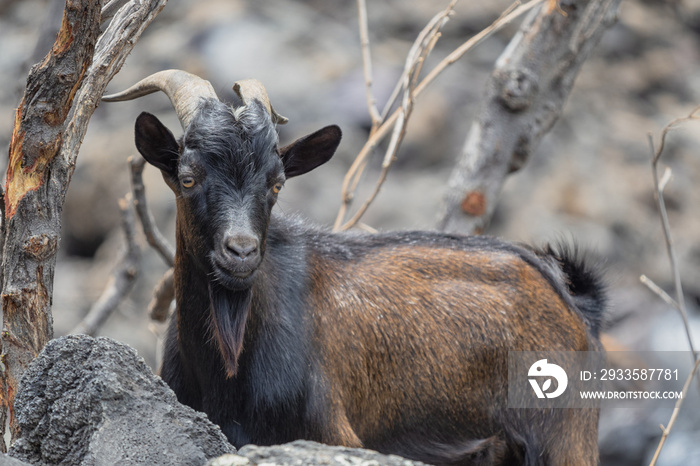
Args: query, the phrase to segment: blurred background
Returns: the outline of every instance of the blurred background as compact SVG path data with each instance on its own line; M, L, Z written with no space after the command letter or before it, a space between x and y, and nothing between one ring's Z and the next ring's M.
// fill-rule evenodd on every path
M657 135L670 120L687 115L700 101L700 0L623 1L618 24L609 30L582 69L560 120L533 154L525 168L508 179L488 234L536 244L563 237L577 241L606 267L612 306L606 330L629 350L685 351L689 348L679 315L638 281L644 273L673 295L673 281L654 197L647 134ZM366 106L355 2L334 0L171 0L142 37L107 91L120 91L152 72L179 67L210 80L222 99L233 97L231 86L235 80L254 77L264 82L276 109L291 120L279 129L282 144L331 123L340 125L345 135L337 156L326 165L285 185L277 208L287 212L299 212L317 224L332 225L339 207L342 178L368 136L370 121ZM53 310L56 337L72 330L103 291L123 243L117 200L130 189L126 157L134 155L133 122L142 110L153 112L177 134L181 129L165 95L155 94L133 102L100 105L93 117L84 141L63 214L63 232L55 279ZM403 146L379 196L362 220L376 229L433 229L446 182L479 106L484 85L496 59L517 29L517 22L494 35L445 71L417 101ZM692 325L696 337L700 331L700 122L691 122L670 133L662 163L674 171L665 195ZM20 101L29 68L49 51L62 16L62 0L0 0L0 147L8 148L16 105ZM408 0L369 0L368 11L376 96L381 109L402 70L405 56L417 34L448 1ZM652 409L612 409L602 412L600 432L603 465L648 464L673 407L665 406ZM150 322L145 312L154 285L167 268L141 237L142 269L137 286L99 333L133 345L151 366L156 368L163 325ZM461 0L425 70L494 20L511 2ZM700 404L696 385L680 415L659 462L665 465L700 464ZM149 202L161 230L173 242L175 203L156 169L148 166L144 174ZM376 160L368 167L360 197L375 181L381 161ZM0 170L5 171L8 157L0 157Z

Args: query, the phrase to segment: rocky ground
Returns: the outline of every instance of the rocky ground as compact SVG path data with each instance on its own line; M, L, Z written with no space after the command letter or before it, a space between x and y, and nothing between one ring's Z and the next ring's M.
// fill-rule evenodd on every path
M133 348L105 337L94 338L83 335L72 335L53 339L25 373L15 404L20 438L12 446L7 456L0 454L0 465L109 465L118 464L124 466L152 465L249 466L260 465L349 465L424 466L419 462L367 450L326 445L302 440L282 445L265 447L247 445L238 450L228 443L222 431L204 415L178 403L175 395L159 377L155 376Z
M700 101L700 1L679 1L623 1L620 18L583 68L561 118L524 169L508 180L489 233L513 240L540 243L563 236L591 249L606 267L612 306L607 330L630 350L686 351L688 346L679 316L638 282L643 273L670 292L673 284L653 194L647 133L657 135L670 120L688 114ZM367 137L368 123L354 2L307 0L205 0L172 0L144 35L108 90L118 91L150 73L175 66L209 78L222 98L232 96L231 85L237 78L256 77L265 83L277 110L291 120L280 132L283 143L332 122L341 125L345 135L338 154L328 165L286 184L278 207L289 213L298 211L319 224L332 224L339 205L342 177ZM64 212L64 230L56 276L54 305L55 335L68 334L103 290L123 240L119 225L117 201L128 189L127 157L135 153L132 141L133 121L141 110L153 111L175 130L180 128L164 95L153 95L136 102L101 105L94 115L80 155ZM447 70L416 104L407 139L381 193L363 220L378 229L432 228L449 173L479 105L480 94L494 62L514 32L512 27L500 31ZM700 124L691 122L669 135L663 162L674 171L667 189L667 202L694 334L700 334L700 217L697 206L700 202ZM0 1L0 147L8 147L14 115L29 67L47 52L47 32L59 23L59 0ZM382 104L398 76L413 38L444 3L415 0L368 1L376 93ZM658 424L667 422L672 410L667 406L651 410L606 410L600 423L603 464L647 464L660 434ZM152 367L157 366L160 326L149 322L144 311L154 284L166 268L146 243L138 286L100 332L135 347ZM426 68L494 20L510 3L506 0L482 2L462 0ZM696 390L690 406L681 413L659 464L674 465L700 463L700 420ZM150 204L163 231L172 241L174 205L172 195L153 168L145 173ZM377 176L378 163L370 164L367 185Z

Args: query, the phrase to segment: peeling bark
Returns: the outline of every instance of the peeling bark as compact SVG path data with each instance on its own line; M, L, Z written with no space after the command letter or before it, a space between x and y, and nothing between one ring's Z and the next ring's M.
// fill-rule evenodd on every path
M5 208L6 234L4 238L2 304L3 315L2 340L2 361L4 365L0 403L14 433L15 426L13 408L14 396L21 375L31 361L53 336L52 319L50 311L56 253L60 231L60 215L62 203L50 181L52 171L63 169L55 163L63 145L66 121L76 94L90 65L99 32L101 2L70 1L66 3L62 24L52 49L40 63L31 68L24 96L16 112L14 129L9 149L9 161L5 189Z
M484 231L494 211L503 184L507 175L523 167L544 136L557 121L580 68L605 31L616 21L620 0L561 0L558 8L551 8L552 3L530 14L499 59L487 84L483 106L467 137L462 154L451 174L438 221L438 228L445 231L477 234Z
M9 150L9 162L4 195L1 274L2 278L0 299L3 314L0 386L0 421L5 435L7 426L15 435L14 397L19 379L30 362L53 336L51 309L56 252L59 246L62 207L89 119L97 106L107 84L120 68L142 32L164 6L167 0L131 1L117 11L106 30L100 36L102 1L80 0L67 0L61 27L51 51L30 71L24 96L16 112L15 124Z

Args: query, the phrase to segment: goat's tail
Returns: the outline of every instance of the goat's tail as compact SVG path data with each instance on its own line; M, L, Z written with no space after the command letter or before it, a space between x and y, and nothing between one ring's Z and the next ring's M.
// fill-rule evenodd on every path
M568 293L572 298L577 308L581 313L593 335L598 339L608 301L607 296L607 290L602 277L602 269L591 258L586 256L575 244L561 242L546 245L540 253L555 259L564 275L564 284Z

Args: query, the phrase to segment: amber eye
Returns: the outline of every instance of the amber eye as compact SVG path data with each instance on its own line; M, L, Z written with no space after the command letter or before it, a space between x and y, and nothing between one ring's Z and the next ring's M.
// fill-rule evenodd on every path
M195 181L193 177L184 177L181 179L181 183L183 187L187 188L191 188L195 185Z
M274 194L278 194L282 188L283 185L280 183L276 184L272 187L272 190Z

